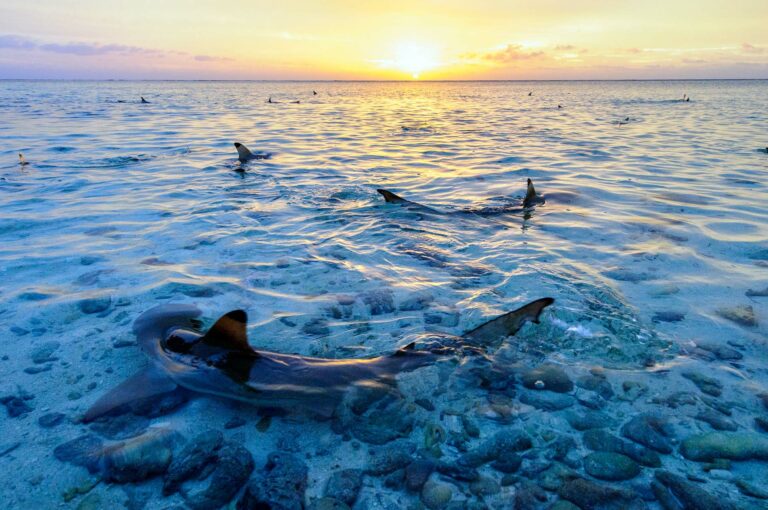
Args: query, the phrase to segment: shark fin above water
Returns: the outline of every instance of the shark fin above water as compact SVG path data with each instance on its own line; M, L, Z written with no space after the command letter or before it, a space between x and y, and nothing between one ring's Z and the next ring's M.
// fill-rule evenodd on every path
M221 317L208 331L202 338L201 342L209 346L235 351L248 354L252 356L257 356L256 351L249 345L247 337L247 315L245 311L241 310L234 310Z
M398 203L400 204L408 201L393 193L387 190L383 189L377 189L376 191L384 197L386 203Z
M83 423L88 423L108 413L121 406L145 399L174 391L179 387L171 378L154 365L150 365L117 386L97 400L88 410L83 419Z
M529 177L527 180L527 188L526 195L523 201L523 205L525 208L529 208L535 205L536 203L543 202L543 199L537 195L532 181Z
M538 324L540 315L543 309L555 302L553 298L545 297L534 301L525 305L518 309L491 320L464 334L463 337L469 340L475 345L496 346L505 338L514 335L528 321Z
M416 343L416 342L412 342L402 347L393 353L392 356L402 356L407 355L408 351L412 351L415 349Z

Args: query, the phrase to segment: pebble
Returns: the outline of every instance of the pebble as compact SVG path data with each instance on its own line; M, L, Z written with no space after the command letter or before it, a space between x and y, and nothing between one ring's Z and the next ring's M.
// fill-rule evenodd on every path
M430 480L425 483L421 492L421 501L429 510L436 510L445 508L451 500L453 496L453 491L450 485L440 482Z
M496 434L481 444L475 449L461 456L458 461L458 465L475 468L493 460L495 460L517 452L528 450L533 446L531 439L526 433L520 430L506 429L496 433Z
M93 434L87 434L57 446L54 450L54 455L58 460L87 468L91 473L95 473L98 469L98 465L101 457L104 444L102 439Z
M217 453L223 442L223 435L220 431L210 430L196 435L174 458L165 474L163 486L163 494L167 496L175 493L183 482L197 475L210 463L216 459Z
M624 424L621 430L623 436L660 453L668 454L672 452L672 448L670 443L666 436L665 423L661 417L647 414L643 414L634 417Z
M662 502L662 506L666 508L663 501L670 501L670 493L680 503L685 510L735 510L736 506L722 496L715 496L682 477L663 470L658 470L655 474L654 483L652 486L653 491L657 498ZM681 508L677 505L671 508Z
M363 478L363 472L358 469L345 469L334 471L329 478L324 493L325 497L332 498L352 507L357 499L362 486Z
M81 300L77 304L81 312L85 314L97 314L105 312L110 308L112 301L110 297L106 297L104 298L93 298Z
M565 413L565 417L568 422L575 430L580 431L591 429L608 427L613 425L614 419L604 413L596 411L589 411L585 413L569 412Z
M593 452L584 459L584 463L585 471L590 475L601 480L618 481L627 480L635 477L640 474L640 467L631 459L621 454L610 452Z
M742 479L736 479L735 484L743 494L747 495L754 498L761 499L768 499L768 487L764 484L758 485L750 483Z
M302 332L309 335L320 336L326 336L330 334L330 329L328 326L328 322L326 319L319 317L308 320L302 327Z
M60 424L65 419L65 415L61 413L50 413L43 415L38 418L38 423L41 427L46 428L51 428L56 426Z
M304 506L305 493L307 486L308 468L304 462L292 454L280 452L273 452L268 455L268 459L263 472L251 478L243 495L237 504L237 510L261 510L265 508L292 510L301 510Z
M489 476L481 476L477 479L470 483L470 491L477 496L481 498L497 494L502 490L498 482Z
M706 423L716 430L723 431L736 431L738 427L735 423L725 418L722 414L710 409L706 409L699 412L695 417L695 419Z
M31 395L24 393L20 395L10 395L0 398L0 403L6 407L8 417L13 418L24 416L34 409L26 402L33 398Z
M224 428L228 430L238 428L246 425L246 420L239 416L235 416L229 420L224 424Z
M576 380L576 385L581 388L590 391L595 392L604 399L609 400L614 396L614 391L610 383L605 378L591 374L580 377L580 378Z
M40 364L57 361L59 358L53 356L54 352L62 345L56 341L49 341L51 342L46 342L34 348L31 353L30 356L32 360L35 364Z
M638 444L623 440L603 430L593 429L586 431L583 435L583 441L585 446L590 449L596 451L602 451L618 453L624 455L645 466L652 467L661 467L661 460L657 453Z
M768 437L754 432L713 432L689 437L682 442L680 452L687 459L697 461L710 461L714 459L747 460L768 460Z
M156 427L139 436L108 446L103 450L102 459L102 475L106 481L118 483L125 483L142 481L165 472L171 462L172 456L171 442L173 433L170 429Z
M698 372L689 371L680 374L685 378L693 382L701 392L718 398L722 393L722 383L718 380L704 375Z
M420 491L432 473L435 469L435 463L428 459L417 459L409 464L405 469L405 485L408 490L415 492Z
M420 291L410 296L401 302L399 309L402 311L418 311L427 308L434 300L434 296L428 291Z
M568 408L574 405L576 401L572 396L548 391L526 391L520 393L519 400L526 404L542 410L551 411L556 411Z
M658 311L660 312L655 312L652 318L652 322L679 322L685 319L685 313L676 311Z
M742 326L749 327L757 327L758 322L753 309L751 305L738 305L740 306L721 308L716 310L716 313L720 316Z
M412 455L416 448L415 444L405 439L400 439L389 444L383 447L369 450L370 458L366 473L376 476L384 475L405 467L412 461Z
M315 500L306 508L309 510L350 510L350 507L346 504L336 499L327 497L323 497Z
M576 478L565 482L557 491L559 497L572 503L585 510L611 509L622 510L638 510L646 507L638 495L633 491L625 488L600 485L586 479Z
M237 443L228 441L223 443L217 453L215 462L208 486L203 491L192 494L187 494L185 501L192 510L205 510L222 507L228 503L248 480L254 469L254 462L251 454L246 448Z
M394 312L395 310L393 292L389 289L372 289L365 292L360 295L361 299L368 307L371 315L380 315Z
M727 345L722 345L718 343L705 341L697 341L696 343L697 347L711 353L720 360L729 361L741 360L743 357L742 353L735 349Z
M574 384L565 372L558 366L550 364L544 364L523 373L522 378L523 385L527 388L532 389L544 389L559 393L567 393L573 390ZM538 388L536 383L540 380L544 387Z

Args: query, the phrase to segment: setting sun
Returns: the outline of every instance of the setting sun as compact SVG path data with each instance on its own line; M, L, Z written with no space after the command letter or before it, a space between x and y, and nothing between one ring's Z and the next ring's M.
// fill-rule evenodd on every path
M435 47L414 43L402 43L397 46L395 52L395 57L393 63L393 67L399 70L410 74L413 79L419 79L421 73L434 69L440 65L438 51Z

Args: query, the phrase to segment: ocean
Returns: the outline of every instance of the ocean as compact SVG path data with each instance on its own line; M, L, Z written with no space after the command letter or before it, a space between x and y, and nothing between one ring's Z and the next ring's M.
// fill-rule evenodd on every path
M256 82L0 81L0 394L9 414L0 421L0 488L6 508L117 507L160 509L183 503L194 507L197 487L163 498L161 475L135 483L97 483L103 466L91 473L53 453L58 446L87 433L108 443L163 426L176 437L173 455L203 430L217 430L252 453L258 478L271 451L294 456L308 469L305 503L318 502L334 469L367 471L354 508L391 508L434 503L429 489L461 506L476 502L501 509L554 465L565 466L596 484L623 485L651 508L660 507L649 487L655 471L647 466L626 482L583 473L591 451L568 413L602 414L604 431L638 442L623 431L633 418L652 415L665 423L657 428L675 452L692 436L729 433L768 441L759 419L768 426L768 356L766 337L768 314L768 81L699 81L461 82ZM337 423L283 414L264 419L252 406L214 397L193 398L178 408L115 427L84 425L78 420L97 398L148 364L130 328L140 313L165 302L198 305L205 325L234 308L249 313L249 341L256 349L333 358L362 357L390 353L426 332L460 334L542 296L556 299L536 324L530 323L488 355L490 366L460 359L446 382L439 367L428 367L400 376L398 423L379 425L397 431L394 438L370 439L370 423ZM493 490L483 496L455 475L435 472L425 488L409 492L401 483L370 472L371 459L392 444L407 442L430 461L453 463L497 432L515 429L533 439L516 482L488 464L476 467ZM735 481L766 486L768 467L756 453L713 476L688 454L661 454L666 471L703 477L710 494L758 505ZM543 364L574 382L565 393L526 388L521 375ZM562 459L549 456L553 438L574 437L574 445ZM433 210L386 203L376 189L385 189ZM545 203L520 210L529 177ZM240 164L233 142L272 156ZM467 417L480 433L458 440L457 416ZM502 381L471 381L466 373L503 373ZM543 506L573 496L545 488ZM440 429L438 445L424 445L426 432ZM225 428L237 416L247 424Z

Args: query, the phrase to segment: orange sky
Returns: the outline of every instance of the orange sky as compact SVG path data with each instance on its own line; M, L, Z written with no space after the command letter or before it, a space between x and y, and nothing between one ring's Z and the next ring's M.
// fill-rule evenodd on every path
M533 3L513 0L442 1L392 0L382 2L295 0L272 1L210 0L197 1L5 0L0 4L0 78L173 78L206 79L539 79L768 77L768 0L684 0L672 1L541 0Z

